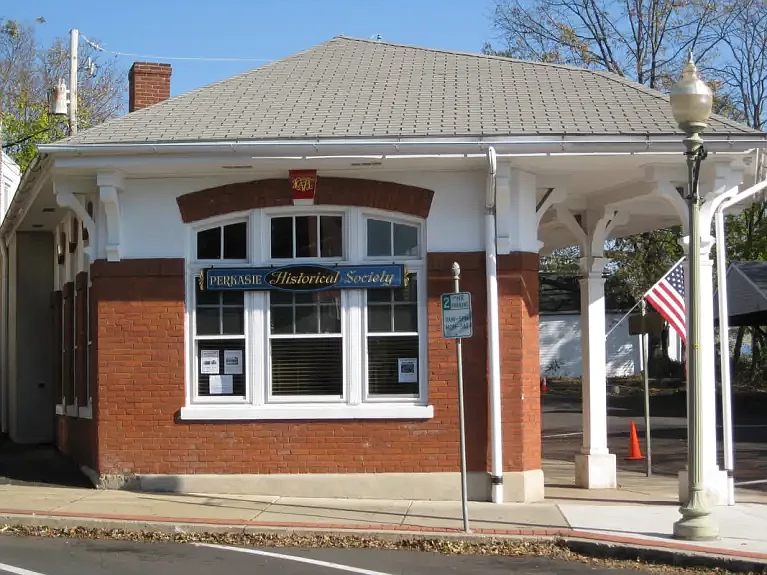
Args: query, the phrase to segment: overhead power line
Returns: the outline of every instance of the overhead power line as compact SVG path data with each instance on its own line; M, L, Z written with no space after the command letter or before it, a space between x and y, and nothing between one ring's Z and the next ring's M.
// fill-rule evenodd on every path
M108 53L118 56L160 60L172 60L195 61L214 61L267 62L272 62L274 59L254 58L228 57L192 57L170 56L150 55L135 53L121 52L107 49L89 39L83 35L80 35L86 43L97 51Z

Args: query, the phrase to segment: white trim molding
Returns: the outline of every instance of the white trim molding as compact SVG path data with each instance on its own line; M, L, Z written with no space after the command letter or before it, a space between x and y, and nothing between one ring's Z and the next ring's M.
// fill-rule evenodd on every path
M266 405L262 406L244 405L196 405L181 407L180 414L182 420L285 420L290 419L313 420L388 419L431 419L434 415L433 405L376 404L370 403L356 405L342 404L288 405Z

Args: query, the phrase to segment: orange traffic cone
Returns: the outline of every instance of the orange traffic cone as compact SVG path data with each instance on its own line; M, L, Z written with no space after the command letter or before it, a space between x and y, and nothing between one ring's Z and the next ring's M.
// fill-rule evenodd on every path
M540 388L541 394L543 394L547 393L548 389L547 382L547 378L543 375L540 379Z
M642 455L637 433L636 427L633 421L631 421L630 436L629 453L625 460L645 460L644 456Z

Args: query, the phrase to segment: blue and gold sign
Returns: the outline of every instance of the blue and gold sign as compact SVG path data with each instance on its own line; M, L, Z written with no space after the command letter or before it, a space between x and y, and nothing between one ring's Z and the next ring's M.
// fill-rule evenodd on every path
M240 268L234 269L212 268L201 271L198 279L201 290L220 291L248 291L279 290L293 292L319 291L341 289L391 288L407 286L407 279L404 265L367 265L353 266L347 265L327 266L299 264L280 267L260 268Z

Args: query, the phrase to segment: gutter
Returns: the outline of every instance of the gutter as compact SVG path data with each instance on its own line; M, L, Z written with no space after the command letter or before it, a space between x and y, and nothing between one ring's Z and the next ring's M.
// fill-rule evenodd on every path
M500 351L499 316L497 271L496 210L496 186L497 162L495 149L491 146L487 151L488 167L485 214L485 238L488 344L488 361L490 408L491 446L491 501L498 504L503 503L503 459Z
M181 142L114 144L105 143L91 144L46 144L39 147L41 154L87 154L91 155L114 154L150 155L172 153L220 153L243 154L248 153L269 156L268 150L293 150L298 157L319 155L321 151L334 155L338 152L349 149L378 151L387 150L393 155L406 151L411 154L432 152L466 154L486 153L492 146L498 155L514 153L611 152L671 152L680 153L682 135L658 135L639 136L541 136L454 138L417 138L295 139L206 142ZM716 137L706 140L707 149L711 152L732 152L745 151L755 147L767 147L767 133L761 137L757 135Z

